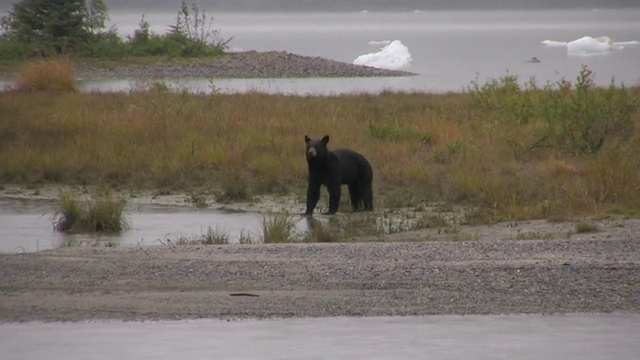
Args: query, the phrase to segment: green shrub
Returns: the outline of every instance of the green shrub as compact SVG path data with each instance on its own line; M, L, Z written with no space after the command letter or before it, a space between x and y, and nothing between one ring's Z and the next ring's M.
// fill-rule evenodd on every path
M0 60L4 61L9 60L23 60L28 58L32 54L32 50L27 44L22 42L14 41L7 37L0 37Z
M552 147L562 154L569 155L592 154L600 150L607 139L627 135L632 126L631 116L635 111L636 103L627 91L621 91L612 84L607 89L597 88L594 81L595 74L584 65L576 80L575 85L565 80L545 85L543 89L538 88L534 79L530 79L523 90L519 85L517 76L507 75L493 80L482 86L475 82L469 87L471 103L474 108L491 115L492 121L485 127L494 132L513 149L514 153L519 154L541 146ZM533 122L537 122L530 127L529 136L526 142L517 141L512 135L511 130L504 127L528 125Z
M624 136L631 130L632 124L631 115L634 111L636 106L635 101L630 97L628 92L616 89L613 83L606 89L598 89L594 84L594 74L583 65L573 91L571 83L562 81L557 84L557 90L547 86L547 95L540 107L541 114L546 122L555 145L564 153L572 155L577 154L593 154L600 150L608 138Z
M110 32L99 33L91 36L91 39L82 45L77 52L77 56L89 58L97 58L118 59L127 56L129 50L127 46L115 31L108 31Z

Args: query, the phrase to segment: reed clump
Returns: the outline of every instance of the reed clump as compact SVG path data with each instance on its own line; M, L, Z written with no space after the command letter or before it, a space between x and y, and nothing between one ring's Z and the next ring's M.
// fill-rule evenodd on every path
M54 93L74 93L78 91L73 66L68 60L59 58L55 59L46 59L31 61L20 70L16 90L29 92L38 91L44 91Z
M213 193L225 201L246 201L256 194L305 193L307 167L304 155L304 135L316 136L331 135L330 148L350 147L364 154L374 166L374 189L377 208L401 208L430 202L447 203L478 209L485 219L473 219L480 222L511 219L556 218L614 211L631 212L640 206L640 115L637 107L640 87L594 87L591 74L585 67L573 84L565 81L539 86L533 80L521 87L517 78L507 76L482 85L473 83L468 92L456 94L401 93L355 94L336 96L292 96L255 93L213 95L151 90L120 94L77 93L59 98L45 92L7 92L0 94L0 179L4 183L48 183L85 184L142 188L162 188Z
M263 218L262 223L262 242L266 244L269 243L287 243L296 241L295 228L295 224L292 217L286 213L284 214L277 214L269 216Z
M123 212L127 202L122 199L118 199L106 193L95 196L87 200L78 199L67 193L63 193L60 197L60 203L56 215L57 220L55 224L55 230L62 232L76 233L97 232L102 232L109 233L118 232L129 227Z

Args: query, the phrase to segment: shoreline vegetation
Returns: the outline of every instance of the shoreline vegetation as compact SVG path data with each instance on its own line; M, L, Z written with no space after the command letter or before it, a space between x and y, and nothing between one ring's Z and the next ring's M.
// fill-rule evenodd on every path
M471 83L468 92L439 94L390 92L333 96L296 96L248 92L244 94L196 94L172 90L159 79L128 93L77 93L73 64L65 60L40 60L23 67L15 89L0 93L0 157L0 181L5 184L32 184L93 185L106 187L213 194L219 202L247 201L256 195L281 194L304 198L307 171L302 153L304 135L331 135L336 147L351 147L367 155L374 167L374 186L376 209L419 208L431 203L465 207L467 222L481 223L527 219L558 219L575 217L618 215L636 217L640 203L640 134L638 104L640 88L597 88L593 83L593 74L585 67L573 82L564 81L539 87L533 79L522 88L516 76L507 75L484 84Z

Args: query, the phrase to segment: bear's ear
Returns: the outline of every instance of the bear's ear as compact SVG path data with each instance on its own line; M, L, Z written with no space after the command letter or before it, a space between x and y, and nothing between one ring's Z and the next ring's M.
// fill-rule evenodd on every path
M307 143L312 140L306 135L305 136L305 143Z
M328 144L330 137L329 139L329 135L325 135L322 139L322 143L326 146Z

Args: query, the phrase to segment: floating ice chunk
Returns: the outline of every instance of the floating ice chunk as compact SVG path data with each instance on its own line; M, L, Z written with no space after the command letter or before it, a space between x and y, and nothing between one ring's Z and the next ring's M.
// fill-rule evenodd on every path
M551 40L545 40L540 43L547 47L566 47L569 54L578 55L601 54L609 53L613 48L617 50L629 46L635 46L640 45L640 41L631 41L613 42L608 36L603 36L596 38L586 36L573 41L567 42Z
M631 46L635 46L640 45L640 42L638 41L624 41L620 42L614 42L612 45L613 48L618 49L622 49L625 47Z
M385 46L391 43L393 41L389 40L373 40L368 42L368 45L385 45Z
M593 54L606 53L610 51L613 43L611 39L607 36L603 36L596 38L586 36L581 38L567 43L567 50L569 54Z
M412 59L408 49L400 40L395 40L387 43L379 52L366 54L358 56L353 62L353 64L362 65L391 70L398 70L408 68ZM379 42L377 45L381 45Z
M549 40L545 40L541 42L544 45L548 47L566 47L568 42Z

